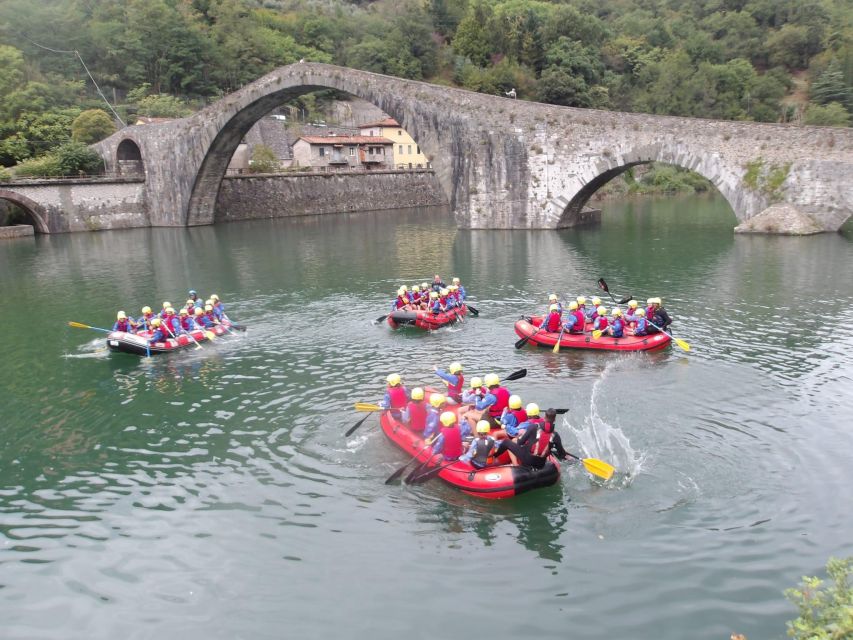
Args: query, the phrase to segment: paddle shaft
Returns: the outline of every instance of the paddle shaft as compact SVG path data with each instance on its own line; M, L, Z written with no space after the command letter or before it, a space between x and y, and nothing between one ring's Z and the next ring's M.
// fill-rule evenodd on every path
M413 457L402 466L396 470L393 474L386 479L385 484L391 484L395 480L402 475L402 474L409 466L412 462L417 461L419 457L427 448L431 446L431 443L426 443L424 447L419 450Z
M554 353L558 353L560 349L560 343L564 333L565 327L566 326L562 326L559 334L558 339L555 344L553 350Z
M366 415L362 418L352 427L345 433L345 437L348 437L358 429L371 414L372 416L373 410Z
M109 333L112 333L112 330L83 324L81 323L73 322L69 321L68 324L69 326L77 328L82 328L96 330Z

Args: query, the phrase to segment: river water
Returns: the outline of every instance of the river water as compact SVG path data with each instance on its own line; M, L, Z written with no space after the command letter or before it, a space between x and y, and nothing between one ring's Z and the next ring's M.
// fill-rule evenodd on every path
M853 389L851 234L798 238L733 236L734 217L723 200L691 197L607 205L600 228L554 232L457 231L448 212L437 209L252 222L188 229L158 229L49 236L0 243L0 362L0 635L4 638L290 638L585 637L712 640L740 631L753 639L784 638L785 622L796 614L781 592L805 574L819 573L829 557L853 554L853 512L850 508ZM495 503L464 496L437 480L411 488L382 481L407 458L384 439L373 416L347 440L342 435L359 417L351 403L379 399L386 374L395 370L410 384L436 382L431 366L463 361L468 375L529 369L529 376L509 385L528 402L571 408L559 428L570 451L611 462L620 473L604 486L569 464L558 486ZM602 275L615 295L662 296L689 354L674 346L658 354L621 355L514 348L513 322L522 314L542 309L549 293L593 295ZM188 352L147 359L105 352L103 333L67 327L67 320L110 327L115 311L184 300L189 287L218 294L249 331ZM431 334L392 331L371 321L386 312L395 288L435 274L462 277L481 316Z

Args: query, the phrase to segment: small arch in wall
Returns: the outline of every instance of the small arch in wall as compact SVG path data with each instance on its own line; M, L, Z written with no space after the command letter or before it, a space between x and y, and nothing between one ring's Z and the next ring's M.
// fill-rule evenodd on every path
M9 190L4 189L0 189L0 199L8 201L22 209L27 216L32 221L32 225L37 233L51 233L47 223L48 217L46 211L34 201L27 197Z
M118 173L123 176L145 176L144 165L140 148L133 140L126 138L119 143L116 152L116 165Z

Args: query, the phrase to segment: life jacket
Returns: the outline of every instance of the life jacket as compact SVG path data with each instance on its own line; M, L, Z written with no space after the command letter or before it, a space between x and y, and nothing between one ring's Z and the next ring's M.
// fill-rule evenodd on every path
M583 333L585 328L586 318L579 308L571 313L575 317L576 321L570 333Z
M403 307L409 302L406 300L401 296L397 296L396 300L395 301L395 306L398 310L399 309Z
M651 305L646 308L645 314L647 319L651 319L654 317L655 313L655 309L653 305Z
M539 428L530 453L535 456L544 458L549 455L551 440L552 440L553 432L546 432L544 428Z
M447 385L447 395L456 400L460 397L462 392L464 388L464 378L462 374L456 374L457 380L457 384L451 384L445 380L445 384Z
M471 461L473 465L481 468L493 463L494 459L493 455L496 440L489 436L475 438L471 445L472 447L476 442L476 452Z
M489 393L493 394L496 398L496 402L489 407L489 415L496 420L500 418L504 410L508 405L510 394L508 389L499 386L497 389L490 389Z
M217 324L217 319L212 311L210 312L206 312L204 315L205 319L206 317L210 323L211 326Z
M509 413L515 416L518 425L519 425L528 420L527 414L524 408L518 409L510 409Z
M612 324L613 333L613 337L618 338L623 337L623 333L625 322L620 318L615 318Z
M427 410L425 403L422 401L412 400L407 404L407 409L410 421L410 428L421 433L425 428L426 424Z
M439 299L439 304L444 307L447 308L447 304L448 300L447 296L440 296Z
M445 458L449 460L455 460L463 453L461 433L459 429L454 427L442 427L441 432L444 437L442 452Z
M435 299L435 300L429 307L432 312L432 313L437 314L441 311L441 307L439 299Z
M176 317L175 315L167 315L162 321L161 327L165 335L169 337L173 337L173 334L177 334L180 329L175 327L174 325Z
M560 332L561 317L558 312L550 312L546 320L546 330L550 332Z
M637 317L637 323L634 334L642 336L647 334L647 322L646 318L642 317Z
M422 299L422 296L419 291L418 293L414 293L411 298L411 302L416 305L421 303Z
M123 319L125 320L120 320L116 322L115 327L115 331L130 333L132 332L132 328L128 319Z
M188 316L181 316L180 320L181 326L185 331L189 331L194 329L191 318Z
M608 325L608 321L607 317L603 316L599 316L595 319L593 327L597 329L602 330L606 329Z
M387 393L389 394L390 402L390 409L401 409L407 406L408 400L404 387L400 385L392 387L387 387Z

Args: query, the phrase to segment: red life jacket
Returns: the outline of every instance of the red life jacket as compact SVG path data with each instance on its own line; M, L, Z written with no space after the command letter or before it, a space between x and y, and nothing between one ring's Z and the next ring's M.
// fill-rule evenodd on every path
M547 457L549 453L552 436L553 432L546 432L544 428L540 428L538 432L531 450L532 455L540 457Z
M440 305L441 305L446 308L447 306L447 296L441 296L440 295L439 300Z
M528 420L527 414L525 409L521 408L522 409L514 409L510 410L510 413L515 416L519 425Z
M396 308L399 309L403 307L408 304L408 300L403 298L402 296L398 296L396 299L395 304Z
M461 433L459 429L454 427L442 427L441 433L444 437L444 441L442 451L444 457L450 460L456 459L462 455L463 451Z
M599 323L598 321L597 325L597 329L599 330L603 330L607 328L608 324L608 320L606 316L598 316Z
M390 409L401 409L407 406L408 400L404 387L400 385L392 387L387 387L387 393L389 394L390 402Z
M561 317L558 312L550 312L546 320L546 330L550 332L560 332Z
M410 421L410 428L418 432L424 431L427 414L426 404L422 401L411 400L407 405L407 409Z
M116 326L117 326L116 331L130 333L132 332L132 328L128 319L127 319L117 321Z
M579 309L572 312L575 318L576 318L576 322L571 332L576 332L581 333L584 331L586 319L582 312Z
M647 319L648 320L649 320L653 319L655 310L654 306L651 305L646 308L645 315Z
M181 327L186 331L190 331L192 327L191 322L189 316L182 316L180 317Z
M448 396L457 399L461 394L464 388L464 378L462 374L455 374L457 378L457 382L455 385L450 383L445 380L447 387Z
M496 402L491 406L489 408L489 415L495 419L499 419L503 412L504 408L508 407L508 403L510 395L508 389L499 386L498 388L489 390L489 393L493 394L496 398Z
M418 292L413 294L412 299L412 304L420 304L422 300L422 295Z

